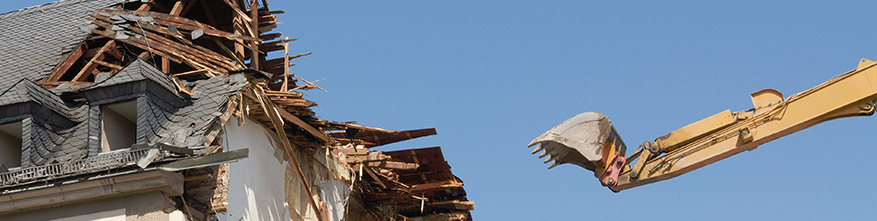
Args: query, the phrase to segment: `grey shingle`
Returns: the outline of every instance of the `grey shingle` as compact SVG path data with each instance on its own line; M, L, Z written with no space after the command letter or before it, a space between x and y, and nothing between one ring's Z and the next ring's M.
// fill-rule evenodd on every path
M0 49L0 74L5 80L0 82L0 88L6 89L19 80L24 79L35 81L46 77L60 60L64 54L80 43L87 34L77 27L86 23L85 19L91 12L122 2L122 0L65 0L10 12L0 15L0 41L3 45Z
M172 145L187 146L200 145L207 141L205 135L220 129L218 117L224 112L231 96L248 83L242 73L183 83L189 86L196 96L188 97L180 96L169 77L151 64L142 60L136 60L112 76L101 77L97 83L91 86L67 86L58 88L55 93L78 93L86 98L85 103L73 104L62 99L57 95L33 82L46 77L56 65L60 63L63 55L79 45L88 34L78 28L87 24L85 19L91 12L119 3L123 0L66 0L1 14L0 15L0 55L0 74L5 80L0 83L0 122L22 121L22 166L31 166L82 158L98 154L100 150L100 105L137 98L137 143L165 142Z
M34 102L47 109L74 122L82 122L86 117L84 107L81 106L75 107L68 106L62 99L44 88L34 83L27 80L20 80L10 87L0 95L0 106L5 106L15 104L30 102Z
M97 88L104 87L142 80L150 80L171 92L176 93L176 89L175 86L168 76L144 60L138 58L138 59L129 64L129 65L107 79L99 82L88 88Z

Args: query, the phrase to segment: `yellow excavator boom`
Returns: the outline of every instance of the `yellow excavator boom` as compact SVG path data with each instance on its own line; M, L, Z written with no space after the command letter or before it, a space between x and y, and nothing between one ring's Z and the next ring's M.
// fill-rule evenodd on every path
M624 157L625 145L607 118L605 127L612 130L588 131L588 127L577 127L577 129L561 131L555 127L533 141L529 146L537 146L537 150L546 149L542 156L549 156L549 160L555 160L554 164L572 163L593 171L603 184L615 192L675 177L723 159L746 150L752 150L762 144L826 121L841 118L859 116L869 116L874 113L877 100L877 63L866 59L861 59L856 69L837 76L815 87L785 98L778 90L766 89L751 94L753 109L738 112L724 111L671 132L652 141L643 142L631 155ZM591 144L584 148L571 148L563 144L574 143L580 134L591 134ZM563 123L570 125L578 123L584 125L588 122L572 118ZM603 154L600 159L595 159L595 153ZM579 162L583 159L590 162Z

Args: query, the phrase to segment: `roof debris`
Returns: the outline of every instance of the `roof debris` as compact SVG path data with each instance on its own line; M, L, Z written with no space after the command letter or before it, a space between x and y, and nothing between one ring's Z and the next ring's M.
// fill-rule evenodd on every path
M467 200L462 180L453 175L439 147L384 152L369 150L383 145L438 134L434 128L398 131L360 125L354 122L336 122L317 118L311 108L318 104L304 98L302 90L323 89L317 84L290 73L291 61L311 54L311 52L290 55L288 44L296 39L283 38L281 33L270 33L278 24L276 15L285 11L269 11L266 1L222 0L193 0L91 1L73 0L55 7L83 7L66 13L88 13L87 22L63 22L83 38L65 37L66 49L51 62L41 60L0 62L0 66L15 62L52 67L28 72L41 74L27 77L16 85L0 84L5 91L0 96L0 106L35 101L62 117L47 116L46 119L61 119L45 130L53 140L61 140L43 147L53 154L24 156L39 160L22 164L22 169L0 173L0 191L6 191L37 182L81 175L112 169L156 168L168 171L182 171L185 177L184 213L197 220L206 220L209 215L227 211L228 163L247 156L247 150L225 152L217 138L230 118L250 119L263 126L281 141L284 157L294 168L301 185L309 197L309 207L318 213L317 219L328 220L327 208L313 182L300 164L298 153L322 153L356 174L342 179L353 187L351 201L365 211L358 219L403 220L409 217L444 217L455 220L468 220L475 204ZM88 119L97 118L85 102L110 103L132 98L137 93L147 93L162 99L146 98L136 106L149 111L144 119L137 119L138 142L155 144L149 147L136 145L129 150L99 155L95 152L96 142ZM267 59L268 52L284 51L283 57ZM26 72L19 64L11 70ZM1 20L25 11L0 16ZM55 51L37 46L34 50Z

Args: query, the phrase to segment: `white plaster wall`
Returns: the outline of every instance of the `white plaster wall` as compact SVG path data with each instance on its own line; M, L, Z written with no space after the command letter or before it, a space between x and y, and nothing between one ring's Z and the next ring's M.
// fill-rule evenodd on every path
M68 217L58 219L54 219L51 221L82 221L86 220L97 221L126 221L126 211L123 207L122 209L111 210L93 213L91 214L87 214Z
M340 221L344 219L345 209L350 192L349 185L339 180L330 179L322 182L320 185L322 195L322 199L326 202L330 221Z
M221 137L224 147L230 150L249 148L249 157L229 165L228 213L224 214L218 214L218 219L231 221L244 220L282 220L286 221L291 219L285 197L285 179L286 163L275 157L275 148L264 128L252 121L246 120L244 126L238 126L237 119L233 117L226 123L225 132Z
M158 221L181 220L178 218L182 213L178 212L164 194L158 191L151 191L130 195L125 195L108 198L103 198L76 202L59 206L44 208L22 212L0 215L0 220L9 221L57 220L62 221L94 220L113 221L119 220L134 221Z

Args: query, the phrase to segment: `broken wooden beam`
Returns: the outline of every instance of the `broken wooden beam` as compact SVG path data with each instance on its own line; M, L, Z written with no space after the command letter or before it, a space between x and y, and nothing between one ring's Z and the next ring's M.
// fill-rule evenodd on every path
M368 154L364 155L349 155L345 157L347 163L359 163L375 161L381 161L393 159L389 155L384 155L380 152L368 152Z
M258 4L256 0L252 0L250 6L251 29L253 36L258 36L260 32L258 25ZM261 59L259 55L258 50L251 49L251 65L250 67L256 70L260 70L260 65ZM258 48L258 43L254 41L250 42L252 48Z
M275 108L282 118L298 126L306 131L315 137L323 142L329 142L329 137L325 134L319 130L308 124L285 110L281 109Z
M177 77L183 77L193 75L204 75L209 73L209 70L207 69L200 69L196 70L179 73L173 74L170 76Z
M422 184L412 185L409 190L413 192L433 191L438 190L463 187L463 183L455 180L444 180L446 181L431 182Z
M374 131L364 130L355 132L352 138L348 132L337 132L327 134L331 137L336 138L348 138L361 140L373 144L365 146L369 148L388 144L407 140L426 136L437 135L435 128L426 128L428 129L409 130L392 132Z
M289 159L295 168L300 182L303 186L308 196L313 196L313 192L307 178L306 178L302 169L296 153L291 144L289 139L285 139L286 133L279 118L273 113L268 113L268 111L274 112L278 111L264 93L264 91L261 87L257 86L252 88L251 93L253 94L246 93L250 97L255 97L265 114L271 122L270 124L280 138L281 144L283 144L284 149ZM321 211L321 210L317 203L317 200L312 197L306 197L309 199L311 208L315 211ZM320 216L316 216L320 221L325 220Z
M398 170L417 170L419 167L419 165L415 163L411 163L392 161L374 161L370 162L366 162L367 166L375 168L382 168Z

